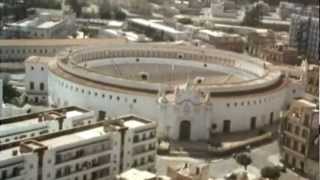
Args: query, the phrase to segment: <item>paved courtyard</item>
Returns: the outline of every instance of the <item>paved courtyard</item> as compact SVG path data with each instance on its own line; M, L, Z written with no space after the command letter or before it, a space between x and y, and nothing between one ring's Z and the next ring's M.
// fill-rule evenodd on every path
M222 158L224 159L205 158L181 157L158 156L157 163L157 170L159 175L166 175L166 170L168 166L182 165L187 162L190 163L206 163L204 162L210 163L210 177L222 178L226 175L234 171L239 171L244 170L242 166L238 165L232 157ZM277 165L279 162L279 150L277 142L272 142L272 143L256 148L251 151L251 155L253 162L248 168L248 173L255 177L260 177L260 169L266 166L271 165ZM305 178L300 177L289 169L287 169L287 172L281 174L280 180L305 180Z

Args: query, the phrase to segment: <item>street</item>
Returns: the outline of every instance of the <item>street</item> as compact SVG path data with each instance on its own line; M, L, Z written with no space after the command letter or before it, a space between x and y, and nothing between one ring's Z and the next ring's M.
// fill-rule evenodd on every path
M211 158L211 159L187 157L158 156L157 163L157 174L162 175L166 175L166 170L168 166L172 166L181 165L180 168L185 163L203 163L210 162L209 171L210 177L221 178L230 173L236 171L244 171L243 167L237 164L235 160L231 157L220 159ZM272 143L256 148L251 151L251 155L253 162L248 168L248 172L255 177L260 177L260 169L266 166L278 165L279 161L279 150L277 142L272 142ZM282 173L279 180L307 180L304 178L300 177L289 169L287 169L286 173Z

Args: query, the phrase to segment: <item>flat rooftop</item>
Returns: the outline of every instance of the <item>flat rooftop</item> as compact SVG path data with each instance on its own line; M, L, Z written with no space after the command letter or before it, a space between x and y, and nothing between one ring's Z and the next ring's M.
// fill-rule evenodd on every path
M51 121L56 119L61 116L65 115L67 119L83 115L84 113L89 112L88 110L76 107L65 107L67 108L54 109L37 113L18 116L2 119L0 119L0 138L3 137L11 136L15 135L19 136L22 133L28 132L36 130L47 129L50 122ZM44 118L41 122L39 118L40 116Z
M34 119L35 120L24 121L22 122L5 125L1 125L0 128L0 138L17 135L18 136L22 133L36 130L47 129L48 127L48 126L47 122L38 122L38 120Z
M226 32L218 31L213 31L206 29L202 30L200 30L200 33L204 33L211 36L216 37L240 37L240 35L236 34L224 33Z
M38 47L45 46L85 46L100 45L121 44L125 44L126 40L123 38L104 38L98 39L92 38L94 39L18 39L0 40L0 48L2 47L6 47L10 46L17 47L22 46L20 47L33 46L40 46Z
M184 33L184 32L177 30L173 28L159 23L153 22L154 21L138 18L132 18L134 19L130 19L130 21L144 26L154 28L160 30L162 30L169 33L176 34L180 34Z
M104 127L101 126L99 127L83 131L73 133L57 137L42 141L38 141L42 144L46 146L50 149L51 148L55 148L61 146L75 143L89 139L99 137L106 134L105 130L104 132Z
M66 134L60 133L55 133L55 135L48 135L48 138L41 140L37 140L36 142L42 145L47 147L49 149L55 148L61 146L72 144L86 140L102 136L108 133L104 131L104 127L100 125L100 127L97 127L81 131L68 131L71 132ZM22 155L20 151L20 146L18 145L13 147L0 151L0 161L12 158L13 157ZM17 151L18 153L17 155L13 155L13 151Z
M316 108L316 104L306 99L299 99L296 101L297 105L300 105L306 107L312 108Z
M219 28L231 28L244 30L251 31L259 33L267 33L268 31L268 29L260 28L256 28L245 26L232 25L226 24L215 24L214 27Z
M29 63L40 64L48 64L48 62L49 62L53 59L52 57L44 56L32 56L28 57L25 61L25 63Z
M46 120L54 119L55 117L64 115L64 112L67 118L78 116L79 116L85 113L90 112L90 110L74 106L70 106L68 107L53 109L49 110L35 113L22 115L16 116L11 117L7 118L0 119L0 125L2 126L12 124L31 123L31 124L40 122L39 121L40 114L41 116L46 115L48 119Z
M60 21L47 21L45 22L44 22L38 25L37 28L44 29L48 29L53 27L59 24L60 23L62 22Z
M156 177L156 175L147 171L142 171L135 169L131 169L129 170L125 172L124 172L117 177L120 178L124 180L142 180L155 179Z
M134 120L129 120L124 122L124 126L128 127L129 128L134 128L141 127L145 125L146 124L140 121L135 120L133 119Z

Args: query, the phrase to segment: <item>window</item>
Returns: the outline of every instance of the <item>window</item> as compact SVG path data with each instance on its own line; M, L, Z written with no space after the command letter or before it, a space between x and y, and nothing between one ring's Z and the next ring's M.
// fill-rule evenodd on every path
M307 130L305 128L302 132L302 136L303 138L307 138L308 134Z
M292 158L292 162L291 165L294 166L296 165L296 160L293 156Z
M256 129L256 117L252 117L251 119L250 128L252 130Z
M292 129L292 124L290 123L288 123L287 128L287 129L290 133Z
M295 134L298 135L300 134L300 128L301 127L297 126L295 128Z
M293 143L293 150L297 151L298 149L298 142L294 140Z
M31 70L34 70L34 66L31 66Z
M304 144L302 144L301 147L300 152L303 154L305 154L306 148Z
M34 82L30 82L30 90L34 90Z
M224 120L223 123L223 133L229 133L231 130L231 121L229 120Z
M304 126L308 126L309 124L309 115L307 114L305 114L304 119L304 123L303 121Z
M44 71L44 67L41 67L41 71Z
M41 82L40 85L40 89L42 92L45 88L45 86L43 82Z

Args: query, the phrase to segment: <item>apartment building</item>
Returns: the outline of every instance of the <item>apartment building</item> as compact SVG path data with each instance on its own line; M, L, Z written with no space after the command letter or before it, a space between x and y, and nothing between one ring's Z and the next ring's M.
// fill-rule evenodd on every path
M257 32L251 32L253 33L249 33L247 37L247 50L250 55L255 56L259 56L261 53L262 55L262 50L267 47L272 47L276 42L276 38L274 33L272 32L259 33Z
M56 179L63 180L86 180L115 179L116 175L133 167L133 158L129 158L135 151L135 147L146 146L150 144L155 147L156 140L155 136L149 136L145 139L139 139L139 141L133 141L134 137L142 136L145 134L156 134L156 123L138 117L133 115L128 115L116 119L67 130L54 133L15 143L8 144L0 146L0 180L15 179L52 180ZM155 156L156 152L153 148L139 152L139 163L134 167L143 170L154 170ZM154 162L148 162L151 158Z
M290 33L290 43L289 41L290 46L295 47L298 49L299 53L306 55L308 58L313 60L316 62L320 61L319 60L319 44L320 40L319 27L319 17L307 16L305 15L295 14L291 16Z
M259 57L269 62L276 64L281 64L296 65L300 65L301 63L301 59L298 59L298 53L296 48L288 47L289 46L282 44L284 43L276 43L275 45L262 48L262 49L260 52Z
M48 100L48 77L48 64L52 58L48 57L44 57L32 56L28 58L27 58L25 62L25 69L26 75L24 80L26 89L26 101L33 104L47 104ZM44 74L40 76L39 75L39 74Z
M213 45L218 49L228 50L231 51L238 52L242 52L244 48L244 43L241 36L239 34L235 34L227 33L220 31L213 31L205 29L199 31L199 35L198 35L200 39L205 41Z
M291 168L296 170L307 176L311 179L319 179L319 106L312 101L305 99L299 99L293 102L288 112L287 118L281 122L281 137L280 141L281 157L283 160L284 164Z
M105 115L101 111L99 114L93 111L78 107L73 106L49 110L36 113L29 114L12 117L8 118L0 119L0 146L4 144L10 144L10 143L22 141L26 139L33 138L44 135L61 131L63 130L75 128L92 124L96 123L100 120L103 120Z

